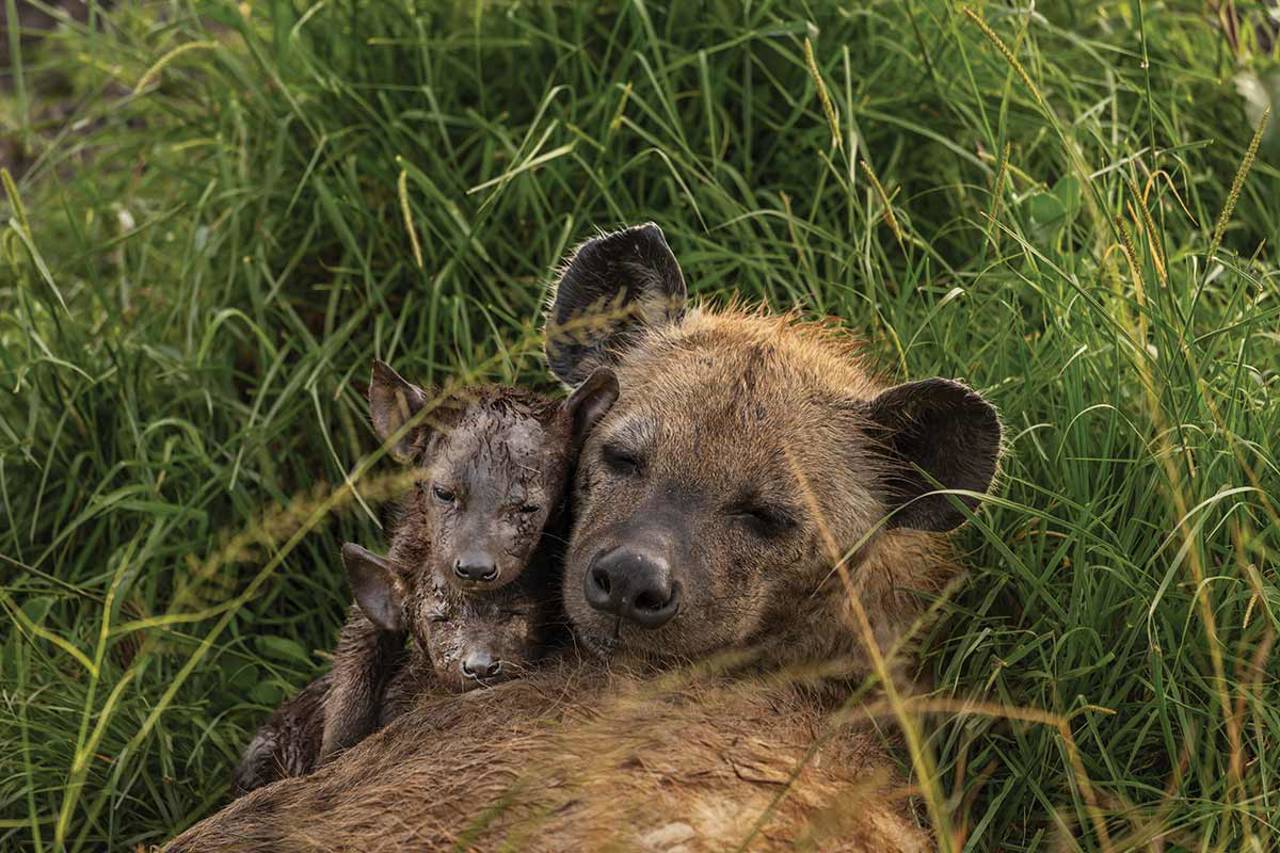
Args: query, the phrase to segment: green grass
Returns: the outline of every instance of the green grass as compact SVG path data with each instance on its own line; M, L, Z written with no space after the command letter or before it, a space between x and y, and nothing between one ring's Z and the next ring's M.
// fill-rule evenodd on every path
M1253 128L1232 78L1273 68L1244 24L1234 46L1199 2L975 3L989 29L949 2L616 2L591 13L570 2L260 2L179 1L119 4L97 32L73 25L25 55L21 87L0 98L6 128L27 142L33 161L0 206L0 606L0 847L97 849L157 842L220 806L237 753L269 708L322 669L347 597L335 557L344 538L381 545L376 501L312 512L374 448L361 397L371 356L425 381L460 374L549 385L533 339L550 266L591 229L654 218L663 225L695 292L835 316L867 340L891 376L959 376L984 390L1003 410L1009 445L1000 492L961 537L973 572L922 635L936 694L1066 715L1080 768L1058 728L982 714L928 716L926 726L959 849L1267 849L1280 843L1280 668L1271 646L1280 625L1280 275L1280 167L1273 131L1248 163ZM47 118L49 79L73 98L70 121ZM248 549L225 561L228 540L248 531ZM809 38L821 86L805 62Z

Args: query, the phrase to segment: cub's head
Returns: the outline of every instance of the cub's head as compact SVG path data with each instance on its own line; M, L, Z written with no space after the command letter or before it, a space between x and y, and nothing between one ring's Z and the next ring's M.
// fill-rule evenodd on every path
M852 572L869 542L902 530L943 532L959 524L992 480L1002 433L995 411L979 394L956 382L938 378L886 387L870 378L835 333L785 317L731 310L715 313L687 306L684 277L658 226L649 223L589 240L564 262L547 317L547 357L554 374L572 386L603 366L617 372L619 398L585 442L578 467L575 523L564 575L564 604L582 642L599 653L619 652L662 659L693 657L755 639L787 617L832 572L832 553L845 555Z
M514 388L488 386L464 389L447 401L404 380L389 366L376 360L369 389L370 413L376 432L398 460L415 468L416 488L403 504L395 551L399 559L415 569L425 563L433 577L467 592L494 591L515 580L527 565L549 519L560 508L573 461L586 435L616 398L617 384L608 367L592 372L566 401L557 402Z
M545 651L556 616L555 591L548 586L545 578L526 575L501 589L481 595L462 594L424 570L403 577L387 560L353 543L345 543L341 554L357 604L373 624L386 631L408 632L430 661L435 675L444 687L460 692L520 677Z

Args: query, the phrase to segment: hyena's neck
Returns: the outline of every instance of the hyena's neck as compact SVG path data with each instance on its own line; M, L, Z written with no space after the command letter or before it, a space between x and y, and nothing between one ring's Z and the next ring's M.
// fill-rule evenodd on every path
M933 603L961 573L944 536L896 531L880 536L859 558L848 562L843 571L829 569L787 597L789 606L767 619L752 646L759 669L771 671L784 679L793 674L799 682L862 681L882 666L897 680L913 666L915 646L910 641ZM879 655L872 655L868 642L874 642ZM853 603L855 596L861 611Z

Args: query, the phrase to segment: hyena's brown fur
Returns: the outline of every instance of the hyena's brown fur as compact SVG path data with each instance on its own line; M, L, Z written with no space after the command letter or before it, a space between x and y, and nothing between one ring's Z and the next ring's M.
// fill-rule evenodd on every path
M875 736L864 729L836 727L807 701L783 689L765 690L755 683L709 677L655 682L589 666L543 673L487 691L422 705L308 778L285 780L249 794L176 840L170 850L430 850L451 848L545 850L722 850L754 838L750 849L792 849L798 845L827 850L912 851L929 849L927 834L917 827Z
M965 517L933 484L981 493L993 477L1001 432L991 405L960 384L937 379L889 387L870 374L850 346L831 329L757 311L687 307L681 273L655 225L589 240L567 262L549 318L548 358L556 375L572 385L603 364L615 368L622 393L581 451L575 495L576 521L565 565L564 603L580 647L631 671L654 664L692 679L676 689L650 679L586 674L574 666L489 692L424 704L317 776L264 789L188 832L176 849L207 849L227 842L261 850L276 846L372 847L509 844L536 849L723 849L739 846L759 819L759 845L788 847L808 839L819 849L912 850L929 846L899 799L880 737L865 728L830 728L833 691L797 690L817 672L847 684L868 672L868 648L848 595L857 595L876 645L887 650L941 588L960 573L944 534ZM636 544L670 551L663 567L681 607L666 621L628 621L584 593L601 556ZM745 656L767 674L703 679L686 663L727 653ZM593 309L623 310L627 317L573 330L567 322ZM839 557L851 589L834 565Z

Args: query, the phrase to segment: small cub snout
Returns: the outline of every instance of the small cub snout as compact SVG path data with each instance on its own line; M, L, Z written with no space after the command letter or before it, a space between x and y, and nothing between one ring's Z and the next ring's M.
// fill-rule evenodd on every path
M656 629L671 620L678 610L679 587L672 582L670 567L666 559L655 553L623 546L598 557L587 573L584 582L586 600L595 610L619 616L644 628Z
M492 557L484 554L472 553L461 556L454 564L454 571L457 576L464 581L480 583L494 580L498 574L498 569Z
M503 661L494 658L486 651L478 650L468 653L461 663L461 671L465 677L477 681L489 681L498 679L503 675Z

